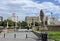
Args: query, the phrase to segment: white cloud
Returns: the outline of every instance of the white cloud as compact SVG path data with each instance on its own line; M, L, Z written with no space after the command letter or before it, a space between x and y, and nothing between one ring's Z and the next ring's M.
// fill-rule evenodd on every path
M46 15L49 15L51 11L52 12L55 14L58 13L56 14L60 14L60 6L58 6L50 2L37 3L32 1L33 0L1 0L3 1L0 0L1 1L0 6L0 10L1 16L3 11L4 13L2 14L9 14L10 16L13 12L17 12L16 13L19 17L20 20L23 20L25 17L26 16L38 16L41 9L43 9ZM21 18L22 18L23 19L21 19Z
M60 2L60 0L54 0L57 1L59 4Z

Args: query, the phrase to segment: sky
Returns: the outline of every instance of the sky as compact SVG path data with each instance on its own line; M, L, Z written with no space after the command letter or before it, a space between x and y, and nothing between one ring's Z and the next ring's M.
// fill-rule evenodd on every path
M47 16L51 15L51 11L53 14L53 16L60 18L60 0L0 0L0 16L3 16L4 19L7 19L10 15L11 17L12 13L16 13L16 14L19 18L20 21L24 20L26 16L39 16L40 10L43 9L45 15Z

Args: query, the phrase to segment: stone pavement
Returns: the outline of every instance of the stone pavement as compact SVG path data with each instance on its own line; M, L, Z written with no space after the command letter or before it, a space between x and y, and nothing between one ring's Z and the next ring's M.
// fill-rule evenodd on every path
M22 30L24 29L20 30L19 32L16 32L12 33L14 32L10 33L6 33L5 35L5 39L4 37L4 33L1 33L0 36L0 41L42 41L40 40L39 40L37 36L32 32L30 32L31 30L27 32L26 31L28 30ZM14 34L16 34L16 38L14 38ZM50 41L55 41L53 40L47 40ZM26 35L27 33L27 37L26 39Z
M12 33L7 33L6 32L5 37L4 39L4 34L0 34L0 41L37 41L38 38L34 33L30 32L16 32ZM14 38L14 34L16 34L16 38ZM26 39L26 35L27 33L27 37Z
M0 41L37 41L33 39L14 39L2 38L4 39L0 38Z
M41 40L29 39L18 39L6 38L0 38L0 41L41 41ZM54 40L47 40L50 41L56 41Z

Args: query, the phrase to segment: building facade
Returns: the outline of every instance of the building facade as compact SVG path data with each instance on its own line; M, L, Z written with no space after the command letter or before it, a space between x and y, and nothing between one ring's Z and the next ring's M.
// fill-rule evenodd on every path
M43 20L46 25L60 25L60 19L57 18L53 16L44 16L44 19ZM31 23L34 22L41 22L40 15L39 16L35 17L37 16L33 17L31 17L27 16L26 15L25 20L28 24L28 26L31 26ZM42 12L44 13L43 10ZM32 19L33 19L33 20L32 21Z
M48 25L60 25L60 20L58 18L52 17L48 17Z
M8 19L13 21L16 22L17 22L17 18L18 19L16 15L16 13L12 13L12 17L11 15Z
M26 16L25 18L25 22L27 22L29 27L30 25L31 27L31 23L34 21L35 22L39 22L39 17L32 17Z
M0 21L3 21L3 17L1 15L0 17Z

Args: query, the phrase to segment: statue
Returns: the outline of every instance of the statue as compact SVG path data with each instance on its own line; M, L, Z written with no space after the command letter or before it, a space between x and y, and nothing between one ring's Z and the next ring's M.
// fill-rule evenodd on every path
M40 11L40 14L41 24L42 22L41 27L42 32L43 31L48 30L45 24L45 20L43 10Z
M44 14L42 10L40 12L40 17L42 25L43 27L44 23L43 24L44 20L43 22L44 16Z
M47 38L48 40L47 35L47 30L48 30L45 24L45 20L43 11L41 9L40 13L40 17L42 25L41 23L41 40L44 41L48 41Z

